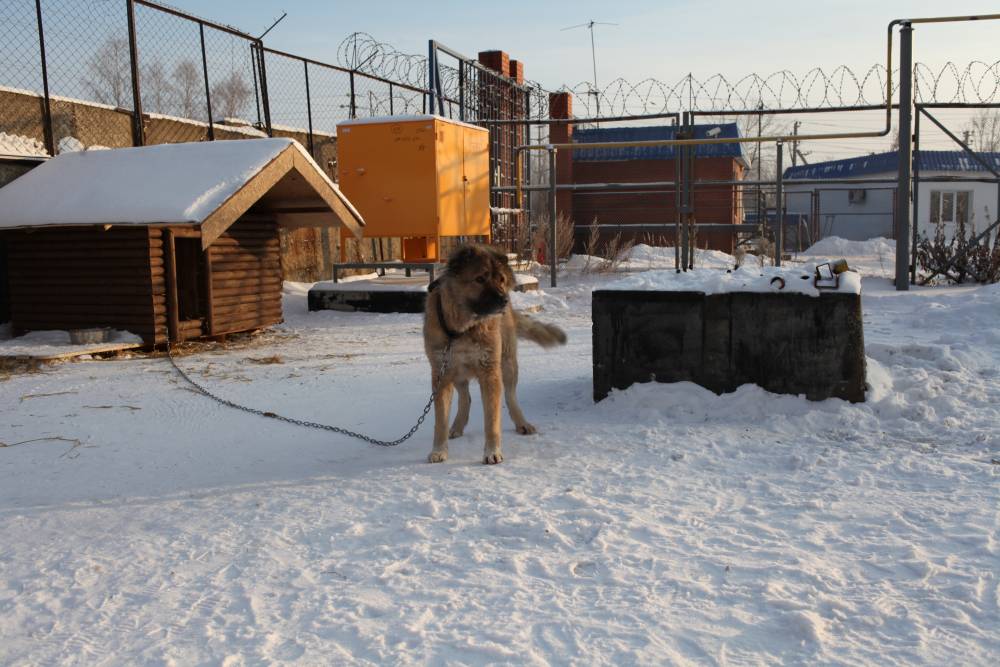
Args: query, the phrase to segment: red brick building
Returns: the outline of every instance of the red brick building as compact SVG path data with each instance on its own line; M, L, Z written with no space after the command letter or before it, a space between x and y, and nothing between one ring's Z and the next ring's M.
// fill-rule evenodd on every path
M574 221L577 250L581 249L588 233L587 226L596 220L601 225L622 225L623 236L642 242L649 234L670 244L674 243L673 225L677 219L674 189L668 186L660 191L590 191L560 192L557 198L557 210ZM614 183L643 183L675 180L675 147L671 146L580 149L559 152L557 174L559 184ZM628 126L585 128L558 125L553 127L553 142L568 141L579 143L676 139L677 128L673 126ZM739 143L698 145L695 149L694 176L696 181L741 181L747 168ZM696 223L741 224L743 213L739 187L729 184L716 186L699 185L694 191L694 214ZM730 231L704 231L697 234L697 247L733 252L736 235ZM739 136L736 124L708 124L693 126L695 138ZM671 228L652 232L645 230L629 233L628 225L669 223ZM553 117L567 117L569 109L559 109L563 115L553 112Z

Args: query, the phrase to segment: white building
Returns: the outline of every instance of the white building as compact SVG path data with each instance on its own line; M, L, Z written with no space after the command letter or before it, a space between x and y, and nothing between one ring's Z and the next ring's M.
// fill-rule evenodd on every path
M808 215L820 237L834 235L853 240L864 240L880 236L892 238L898 158L897 151L792 167L784 171L787 213ZM960 220L981 230L996 220L1000 209L1000 194L995 177L966 153L959 151L921 151L915 154L914 174L919 174L915 212L919 234L933 237L938 222L942 222L946 234L950 235ZM989 165L1000 171L1000 153L978 153ZM871 184L839 183L841 179L864 179ZM795 180L821 181L817 183L794 183Z

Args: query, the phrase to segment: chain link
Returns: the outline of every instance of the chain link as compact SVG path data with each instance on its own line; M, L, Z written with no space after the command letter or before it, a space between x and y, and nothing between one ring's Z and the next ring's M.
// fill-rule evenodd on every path
M300 426L333 432L364 441L377 446L388 447L396 446L406 441L414 435L424 422L434 403L439 387L435 386L428 401L413 427L404 435L394 440L380 440L364 434L340 427L287 417L276 413L241 405L216 395L192 379L184 370L179 367L174 358L168 341L167 348L167 357L170 363L180 376L199 393L225 406L248 413ZM450 352L453 340L449 340L442 355L442 361L438 375L438 381L443 378L449 364Z

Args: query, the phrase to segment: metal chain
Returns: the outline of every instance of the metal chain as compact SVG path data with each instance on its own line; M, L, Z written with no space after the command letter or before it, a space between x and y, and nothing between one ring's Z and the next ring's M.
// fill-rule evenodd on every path
M238 404L214 394L191 378L186 372L177 365L168 342L167 347L167 358L173 367L181 377L201 394L223 405L252 414L300 426L334 432L364 441L377 446L388 447L396 446L404 442L414 435L424 422L435 401L439 387L435 386L428 401L413 427L404 435L394 440L380 440L361 433L340 427L287 417L270 411L266 411ZM449 364L450 352L453 340L449 340L442 355L442 361L438 375L439 380L443 378Z

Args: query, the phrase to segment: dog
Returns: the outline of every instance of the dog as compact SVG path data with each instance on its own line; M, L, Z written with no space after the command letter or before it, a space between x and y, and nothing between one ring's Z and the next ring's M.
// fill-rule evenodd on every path
M432 384L436 391L433 447L428 459L432 464L447 460L449 438L461 437L468 422L471 403L469 384L473 379L479 382L484 408L485 432L484 464L497 464L503 461L501 437L501 392L518 433L524 435L536 433L536 428L526 420L517 399L516 389L518 377L517 337L525 338L547 348L566 343L566 334L558 327L536 321L512 309L509 294L516 282L506 255L486 245L472 244L459 247L450 255L445 273L430 284L426 303L423 333L426 353L431 366ZM448 424L453 392L458 389L458 410L450 429Z

